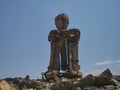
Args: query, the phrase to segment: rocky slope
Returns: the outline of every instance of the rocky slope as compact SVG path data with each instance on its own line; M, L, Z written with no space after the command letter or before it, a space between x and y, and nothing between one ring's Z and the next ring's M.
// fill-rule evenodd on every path
M18 77L20 78L9 78L1 79L0 82L0 90L120 90L120 75L112 75L112 74L109 69L107 69L99 75L98 76L94 76L90 74L85 77L81 79L77 78L72 79L64 78L65 77L61 78L57 78L57 81L50 80L49 82L45 81L46 80L36 79L30 79L28 75L24 78Z

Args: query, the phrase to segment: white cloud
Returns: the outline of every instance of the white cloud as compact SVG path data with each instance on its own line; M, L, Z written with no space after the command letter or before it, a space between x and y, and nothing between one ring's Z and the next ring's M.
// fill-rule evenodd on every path
M104 65L108 65L113 64L113 61L109 60L105 60L107 61L97 62L95 65L101 66Z
M83 72L84 76L89 75L87 74L91 74L95 76L96 76L103 72L106 68L110 68L114 75L115 74L119 74L120 72L119 73L120 63L120 59L116 60L109 59L107 60L101 61L94 63L96 64L93 64L97 66L94 68L95 69L87 72ZM109 67L109 65L110 65L110 66Z

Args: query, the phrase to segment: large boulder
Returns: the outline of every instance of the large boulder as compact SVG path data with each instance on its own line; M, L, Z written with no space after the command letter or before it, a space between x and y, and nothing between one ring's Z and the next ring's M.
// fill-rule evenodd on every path
M79 85L82 89L83 88L86 86L93 86L95 82L95 77L92 75L90 74L80 80Z
M106 70L102 72L99 76L104 76L112 78L112 74L110 70L111 69L106 69Z
M5 80L1 80L0 83L0 90L18 90L17 87L11 85L7 82Z
M107 76L97 76L95 79L94 86L99 87L101 87L107 85L115 85L111 78Z
M94 76L90 74L80 80L79 85L82 89L83 88L86 86L89 86L102 87L106 85L114 85L116 84L112 81L111 77L112 79L112 74L110 70L108 69L106 69L106 70L102 72L99 76Z
M64 79L66 78L63 79L58 81L54 84L51 86L51 90L72 90L73 83L68 79Z

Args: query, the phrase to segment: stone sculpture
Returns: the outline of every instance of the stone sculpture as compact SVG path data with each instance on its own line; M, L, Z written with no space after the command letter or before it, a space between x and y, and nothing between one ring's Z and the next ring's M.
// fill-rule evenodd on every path
M54 30L50 31L48 38L48 42L49 40L51 44L51 51L50 62L48 67L48 71L45 74L45 76L47 80L51 79L55 79L56 77L60 77L64 76L62 77L75 78L81 78L83 73L79 72L80 66L78 64L78 42L80 38L80 31L77 29L71 29L67 30L68 24L69 24L69 20L68 16L64 13L63 13L56 16L55 20L55 24L57 28L57 30ZM66 72L62 73L59 71L62 70Z

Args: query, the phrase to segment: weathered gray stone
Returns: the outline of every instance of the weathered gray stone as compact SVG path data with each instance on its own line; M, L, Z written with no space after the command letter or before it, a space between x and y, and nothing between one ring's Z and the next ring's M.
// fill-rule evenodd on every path
M113 78L120 82L120 75L113 75Z
M83 90L99 90L97 87L91 86L85 86Z
M109 90L115 90L113 85L108 85L103 87L106 89Z
M113 78L112 79L112 80L116 85L120 87L120 82Z
M81 88L79 87L77 87L76 90L81 90Z

